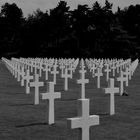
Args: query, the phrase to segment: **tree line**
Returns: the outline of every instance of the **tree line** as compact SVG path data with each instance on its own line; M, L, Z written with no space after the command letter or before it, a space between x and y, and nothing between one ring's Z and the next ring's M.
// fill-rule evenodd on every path
M7 57L56 57L60 58L63 57L68 58L66 57L103 58L130 58L134 59L140 56L140 5L131 5L122 9L118 8L116 12L113 12L112 9L113 4L106 0L104 7L97 1L92 4L91 8L87 5L78 5L76 9L72 10L70 8L67 4L67 2L60 0L55 8L47 10L44 12L39 9L30 14L25 18L22 11L15 3L9 4L8 2L1 6L0 19L0 56Z

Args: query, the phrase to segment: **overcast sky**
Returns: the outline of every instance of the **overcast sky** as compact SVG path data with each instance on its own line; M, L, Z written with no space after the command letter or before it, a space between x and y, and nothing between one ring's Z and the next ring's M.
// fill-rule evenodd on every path
M0 6L6 2L11 3L15 2L18 6L20 8L23 10L24 16L26 16L30 13L31 13L37 9L38 8L42 10L43 11L49 10L50 9L56 7L57 3L58 5L59 0L0 0ZM119 5L122 9L123 8L132 4L134 5L136 4L140 4L140 0L108 0L113 3L114 7L113 5L113 11L115 11ZM71 8L72 9L76 8L78 4L88 4L89 6L90 7L96 0L65 0ZM105 1L106 0L98 0L103 6Z

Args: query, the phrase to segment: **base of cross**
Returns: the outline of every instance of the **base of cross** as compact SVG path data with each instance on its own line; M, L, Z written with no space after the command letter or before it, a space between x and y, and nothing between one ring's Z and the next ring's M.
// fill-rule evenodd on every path
M123 96L129 96L129 95L125 90L122 95Z

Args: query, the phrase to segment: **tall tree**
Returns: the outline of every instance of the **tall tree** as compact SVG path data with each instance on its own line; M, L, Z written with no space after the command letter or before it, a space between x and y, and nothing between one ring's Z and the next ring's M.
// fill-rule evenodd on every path
M21 25L23 21L23 14L21 9L14 3L13 4L5 3L3 6L2 4L0 16L2 20L1 19L1 24L5 26L1 27L3 26L0 27L2 29L1 31L1 35L2 37L1 46L5 47L4 46L6 45L7 46L7 50L6 50L7 52L12 51L16 53L18 53L19 49L20 49L19 47L21 43L20 34Z
M2 5L1 10L1 16L6 18L6 19L12 27L14 27L18 26L21 22L23 17L23 13L21 9L14 3L13 4L5 3L6 4Z

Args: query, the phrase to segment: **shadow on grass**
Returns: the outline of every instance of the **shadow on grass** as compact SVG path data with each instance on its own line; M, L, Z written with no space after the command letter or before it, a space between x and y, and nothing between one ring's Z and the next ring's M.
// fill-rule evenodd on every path
M58 100L61 101L77 101L79 99L60 99L62 100Z
M99 112L101 113L96 113L96 115L103 116L109 116L111 115L107 112Z
M41 123L37 122L39 123L33 123L20 125L16 125L17 128L24 127L34 126L39 125L48 125L48 123L44 122L39 122Z
M28 103L24 104L10 104L10 106L26 106L35 105L32 103Z

